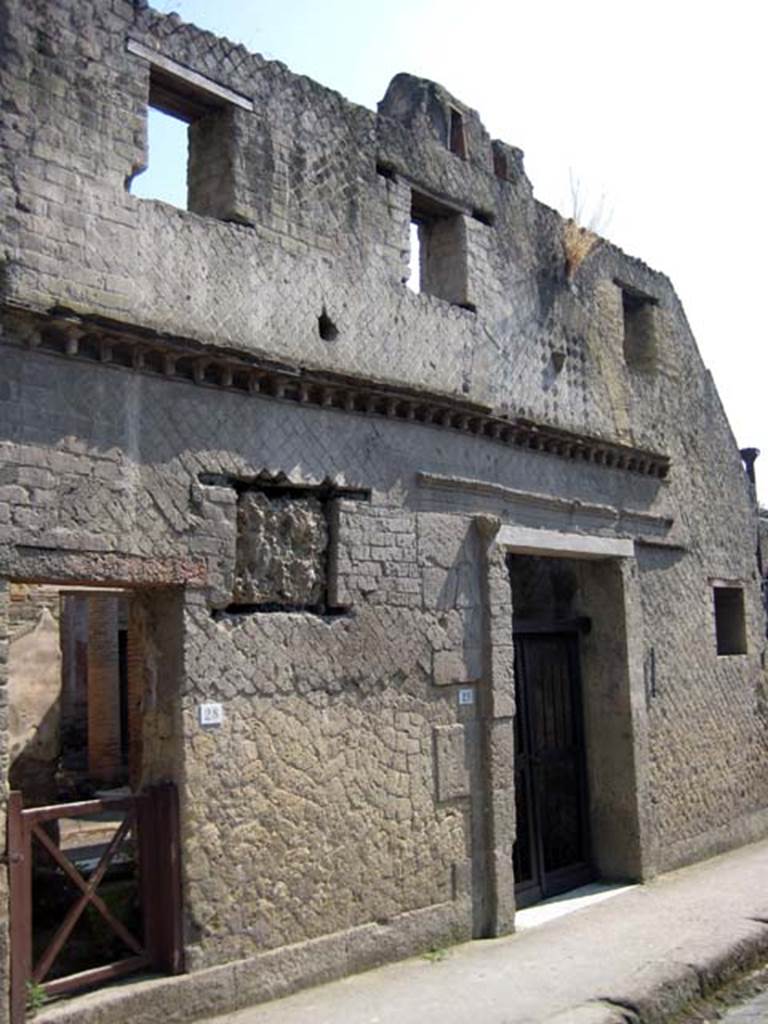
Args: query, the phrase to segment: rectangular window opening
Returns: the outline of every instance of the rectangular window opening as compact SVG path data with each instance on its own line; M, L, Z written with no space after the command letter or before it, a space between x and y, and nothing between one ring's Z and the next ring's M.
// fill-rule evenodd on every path
M130 180L130 192L140 198L159 200L181 209L188 209L187 173L189 156L188 123L150 104L147 113L147 166Z
M466 230L462 214L430 197L413 192L410 231L410 246L408 286L411 290L436 297L465 308L473 308L467 294Z
M141 198L157 199L204 216L249 223L238 210L234 182L234 113L237 108L253 111L251 100L148 49L134 40L128 40L128 51L149 62L149 88L147 106L147 167L135 169L125 182L131 193Z
M462 159L466 159L466 141L462 114L454 108L450 108L450 134L449 145L450 151Z
M656 370L658 360L656 318L657 299L619 281L615 284L620 288L622 301L623 335L623 348L626 364L631 368L648 372Z
M719 655L735 655L747 653L747 643L743 588L739 586L727 586L717 585L713 587L717 653Z

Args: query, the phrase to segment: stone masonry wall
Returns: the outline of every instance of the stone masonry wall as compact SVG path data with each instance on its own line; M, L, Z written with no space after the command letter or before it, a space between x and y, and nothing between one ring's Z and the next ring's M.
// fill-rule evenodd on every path
M500 524L636 542L622 579L632 651L644 664L648 760L642 792L646 873L690 860L768 830L768 741L763 624L754 554L756 520L733 438L669 280L601 240L577 266L562 219L533 200L519 151L489 139L478 116L435 84L398 75L376 114L229 42L125 0L0 1L0 84L5 106L0 149L0 460L0 683L4 683L9 581L114 582L141 589L148 625L147 688L160 687L143 739L154 760L146 778L172 777L182 792L186 964L198 969L369 924L383 929L410 914L401 951L512 927L511 849L514 838L511 607L502 551L489 550ZM167 60L254 105L224 102L192 126L190 211L136 198L125 187L146 162L146 103ZM461 304L405 287L412 211L458 245L434 280L449 282ZM712 581L744 587L748 642L744 655L716 654ZM621 466L595 454L596 438L670 457L669 474L644 472L633 448ZM225 721L213 730L199 725L199 704L221 702ZM463 153L452 150L445 125L451 107L462 115ZM372 399L323 392L328 380L373 388ZM527 431L518 442L504 437L503 418ZM537 423L571 433L540 442ZM423 411L436 394L446 406L436 417ZM459 705L458 688L472 691L474 703ZM215 167L201 159L216 145Z
M146 563L191 555L210 565L209 587L189 594L185 619L183 680L177 681L183 734L183 800L188 966L210 965L430 906L449 906L453 937L469 934L469 808L456 684L479 679L478 568L465 554L471 519L406 509L398 495L405 457L420 464L419 426L392 435L384 447L380 431L343 414L281 407L268 399L221 395L116 373L63 363L56 381L48 373L48 358L9 352L10 378L19 394L35 363L48 383L47 417L37 419L31 435L7 403L5 423L16 422L15 439L3 448L9 462L57 468L53 494L28 494L37 529L12 525L13 536L35 549L86 552L86 561L112 550ZM373 491L370 500L341 498L335 504L334 603L350 610L333 618L298 612L229 612L236 575L237 496L231 487L200 482L200 477L250 479L282 472L304 487L320 484L335 464L337 485ZM198 703L222 701L226 721L220 730L205 732L198 723ZM457 739L442 756L435 755L436 729L459 727ZM85 419L89 408L102 410L84 431L72 401ZM333 454L338 444L346 450L344 473ZM90 496L79 514L76 494ZM92 528L99 507L98 534Z
M476 115L446 93L440 101L461 106L468 133L468 158L453 155L418 111L427 84L405 78L397 101L388 93L378 116L287 70L195 28L124 2L109 7L83 2L58 5L51 17L38 22L33 9L6 1L4 92L12 98L5 143L16 155L4 178L6 233L17 241L4 256L3 287L6 299L43 309L61 306L208 342L374 377L466 396L507 412L645 443L659 440L657 417L633 393L649 391L626 367L621 355L620 292L615 276L654 296L661 333L673 335L663 354L661 377L698 356L686 329L674 326L681 310L668 281L601 242L584 267L601 262L600 273L569 280L564 227L554 212L534 203L518 154L505 175L493 172L493 147ZM126 181L147 159L144 138L150 71L147 60L125 50L128 38L253 100L254 113L232 107L230 143L237 156L234 189L240 198L227 221L135 198L126 191ZM411 195L435 197L460 218L466 238L467 297L477 313L405 287ZM324 308L339 332L332 342L322 339L316 326Z

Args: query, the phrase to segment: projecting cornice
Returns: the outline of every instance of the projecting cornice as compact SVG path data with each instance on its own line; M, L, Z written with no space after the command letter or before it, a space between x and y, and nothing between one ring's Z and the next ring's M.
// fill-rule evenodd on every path
M101 318L77 315L65 310L45 312L5 304L3 311L3 341L44 353L104 365L178 381L357 414L408 421L477 436L512 447L662 479L667 478L671 464L667 455L565 430L524 419L495 416L487 407L438 393L278 362L260 355L222 349Z

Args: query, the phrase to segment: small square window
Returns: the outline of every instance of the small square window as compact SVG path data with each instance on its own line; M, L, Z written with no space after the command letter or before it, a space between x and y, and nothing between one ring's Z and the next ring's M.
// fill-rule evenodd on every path
M634 369L649 371L655 370L657 365L656 311L658 299L616 281L617 286L621 289L623 324L623 348L625 360L628 366Z
M745 620L743 587L737 586L715 585L713 589L717 651L717 655L734 655L747 653L746 625Z
M414 192L412 196L410 239L410 271L409 286L413 290L428 294L468 309L475 309L467 300L467 263L466 230L462 214L430 198Z

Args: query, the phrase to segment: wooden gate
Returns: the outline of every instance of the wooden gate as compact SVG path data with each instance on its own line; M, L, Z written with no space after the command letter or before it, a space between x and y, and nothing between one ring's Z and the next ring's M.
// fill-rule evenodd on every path
M172 783L150 787L138 794L24 809L21 793L12 792L9 798L8 843L11 943L11 1024L23 1024L30 986L50 996L77 991L144 969L173 973L182 972L180 859L177 792ZM51 971L79 922L90 906L129 954L113 962L50 979ZM33 950L34 864L43 860L56 885L73 887L76 896L43 949ZM98 891L110 869L130 845L136 863L142 924L136 935L112 912ZM58 822L73 819L84 826L88 819L98 828L99 818L114 826L114 832L107 842L97 838L89 863L67 855L66 844L57 841Z

